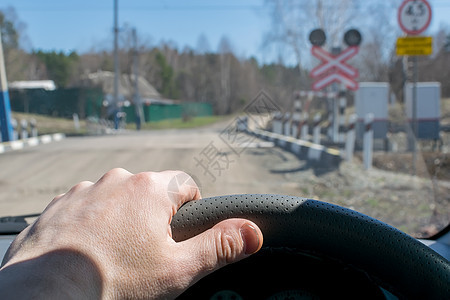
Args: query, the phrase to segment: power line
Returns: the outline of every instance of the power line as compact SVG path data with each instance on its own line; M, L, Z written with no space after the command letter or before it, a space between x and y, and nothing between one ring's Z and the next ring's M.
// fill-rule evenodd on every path
M221 5L153 5L125 6L120 7L120 11L149 11L153 12L170 11L244 11L248 10L253 11L269 9L271 5L225 5L219 4ZM34 12L53 12L76 11L84 12L99 11L110 11L112 7L106 6L86 6L82 7L78 6L57 7L53 6L49 7L39 6L20 6L15 6L15 8L21 11ZM442 8L450 8L450 3L448 0L444 0L441 2L435 2L436 0L431 2L432 7L437 9Z
M159 11L218 11L259 10L266 9L268 6L260 5L201 5L183 6L165 5L161 6L152 5L148 6L128 6L120 7L120 11L151 11L155 12ZM77 6L73 7L41 7L43 6L35 7L29 7L15 6L16 9L21 11L36 12L52 12L75 11L110 11L112 7L81 7Z

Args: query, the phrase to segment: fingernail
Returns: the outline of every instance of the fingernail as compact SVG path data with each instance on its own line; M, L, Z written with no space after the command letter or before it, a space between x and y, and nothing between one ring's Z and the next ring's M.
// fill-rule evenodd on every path
M247 223L243 225L242 225L240 229L240 233L244 243L244 253L248 255L252 254L259 250L260 246L260 244L259 235L256 229L251 225Z

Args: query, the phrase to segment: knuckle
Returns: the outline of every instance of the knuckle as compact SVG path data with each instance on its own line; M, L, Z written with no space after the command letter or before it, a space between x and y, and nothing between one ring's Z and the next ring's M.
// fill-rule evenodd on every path
M132 174L126 170L122 168L114 168L105 173L96 183L97 185L101 185L105 183L117 182L118 181Z
M133 176L133 181L135 185L149 186L156 182L155 173L151 172L141 172L143 173L138 173Z
M51 201L49 205L50 207L53 203L54 204L62 199L66 194L70 194L70 192L66 193L63 193L58 195L54 197L52 201Z
M56 196L55 196L53 200L56 201L57 201L66 195L64 194L66 193L62 193L60 194Z
M93 185L93 183L89 181L83 181L79 183L72 187L69 193L75 193L80 192L84 190L92 185ZM63 194L56 197L55 198L56 201L61 198L64 194Z
M179 170L166 170L162 171L159 173L164 174L174 176L178 175L179 174L184 174L182 173L187 174L183 171Z
M169 192L174 193L181 197L183 199L178 199L183 202L191 200L199 196L200 192L198 186L194 180L190 175L186 173L181 171L176 171L178 172L171 173L171 178L168 184L168 188Z
M216 249L217 261L219 266L223 266L232 262L236 261L243 249L243 244L240 237L238 233L229 231L220 232L220 233L216 235Z
M128 171L122 168L114 168L112 169L106 173L103 177L113 177L120 176L126 174L131 174Z

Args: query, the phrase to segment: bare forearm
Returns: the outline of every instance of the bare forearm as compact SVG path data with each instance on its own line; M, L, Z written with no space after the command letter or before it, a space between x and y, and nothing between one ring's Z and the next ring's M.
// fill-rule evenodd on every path
M87 257L79 253L68 250L52 251L36 258L9 264L1 269L0 274L0 288L3 299L97 299L101 298L102 292L102 279L99 271L91 260Z

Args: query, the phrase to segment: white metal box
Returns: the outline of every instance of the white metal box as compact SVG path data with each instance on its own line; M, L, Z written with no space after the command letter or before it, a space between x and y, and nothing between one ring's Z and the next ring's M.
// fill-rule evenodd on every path
M417 82L417 100L415 108L415 116L417 124L417 138L422 139L439 139L440 122L441 114L440 104L441 102L441 84L438 82ZM405 109L407 117L412 127L413 117L414 119L413 106L413 83L407 83L404 91L405 95Z
M358 120L356 126L357 137L360 141L364 133L364 119L367 114L372 113L374 116L374 121L372 126L373 130L374 138L381 139L385 139L388 131L388 112L389 90L389 84L386 82L359 82L359 88L355 93L355 107Z

